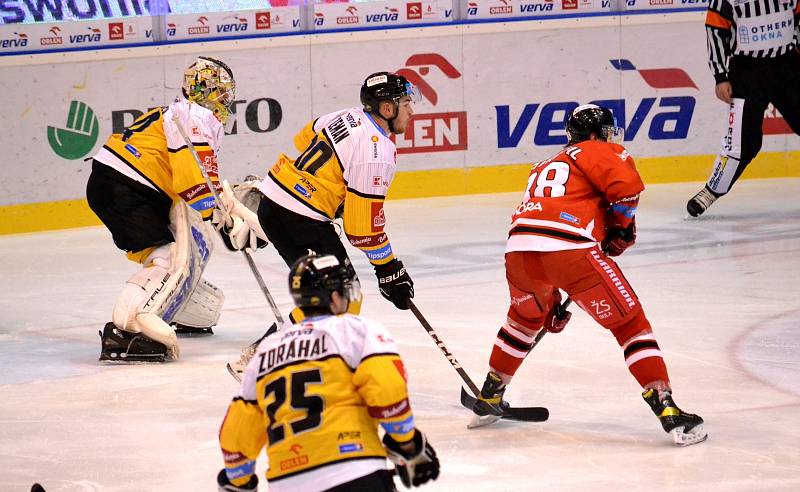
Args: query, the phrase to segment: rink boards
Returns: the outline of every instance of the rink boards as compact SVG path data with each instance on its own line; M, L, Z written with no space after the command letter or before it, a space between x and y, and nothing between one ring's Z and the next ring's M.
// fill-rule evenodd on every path
M726 126L727 107L713 97L713 80L707 66L702 12L685 13L590 17L293 36L0 58L1 82L9 117L0 138L6 158L3 163L4 179L0 185L0 233L24 232L98 224L83 198L90 165L82 160L94 154L110 133L120 131L145 109L169 103L179 92L182 70L200 53L221 58L233 68L238 85L234 125L223 143L220 158L222 176L235 181L249 174L263 174L280 152L292 152L293 134L314 116L358 104L358 89L365 74L381 70L397 70L418 86L423 98L405 135L397 137L399 171L389 198L403 198L521 190L527 174L528 163L554 154L566 141L562 122L566 113L579 104L593 101L611 107L626 132L624 143L634 157L646 183L705 181ZM771 107L767 115L763 150L744 178L800 176L800 141Z

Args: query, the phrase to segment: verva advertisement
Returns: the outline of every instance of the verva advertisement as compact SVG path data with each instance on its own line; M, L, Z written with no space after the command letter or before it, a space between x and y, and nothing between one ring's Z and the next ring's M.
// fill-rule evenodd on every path
M354 3L314 3L313 11L312 29L319 31L370 27L375 26L386 26L444 22L453 20L453 0L431 0L411 1L385 0Z
M66 22L0 25L0 53L11 53L48 50L58 50L145 44L150 44L154 41L196 40L288 32L301 30L300 7L280 7L276 8L238 12L222 12L195 14L172 14L163 16L163 24L159 18L145 16Z
M231 65L238 85L232 123L218 159L221 175L234 181L250 174L264 174L281 152L296 156L292 138L309 120L331 111L359 105L359 88L364 78L372 72L388 70L400 73L417 86L422 97L404 134L396 136L399 171L519 164L547 157L567 143L563 123L568 112L581 103L594 102L610 107L625 130L624 144L635 158L704 155L717 153L726 128L727 107L713 96L714 81L707 68L704 32L694 23L660 24L524 31L402 39L378 35L366 41L282 46L268 49L207 52ZM4 67L0 87L6 98L6 113L13 122L0 133L0 144L6 151L1 170L8 179L0 181L0 205L83 198L90 165L83 160L93 155L112 132L119 132L149 108L167 104L180 93L182 70L194 60L193 54L191 55ZM800 144L774 109L769 108L765 125L764 151L799 150ZM107 26L100 35L111 36Z

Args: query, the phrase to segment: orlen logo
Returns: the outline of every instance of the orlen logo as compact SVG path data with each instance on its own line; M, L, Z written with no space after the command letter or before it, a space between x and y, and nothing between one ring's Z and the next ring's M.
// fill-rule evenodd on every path
M406 3L406 16L408 20L422 19L422 2L416 2L412 3Z
M206 25L208 18L204 16L200 16L197 20L198 26L194 26L188 27L187 31L189 35L193 35L210 34L210 27Z
M395 135L398 153L438 152L462 150L467 149L467 112L442 112L413 115L404 134ZM446 59L441 55L434 53L424 53L410 56L405 63L406 67L396 71L403 76L417 87L423 97L433 106L438 105L438 94L428 81L431 75L431 68L435 68L448 79L453 80L461 77L461 73Z
M337 17L337 24L355 24L359 23L359 20L357 8L355 6L351 6L346 9L346 12L351 15L346 16Z
M623 99L597 100L590 102L611 109L619 125L625 129L624 141L633 141L643 128L647 126L647 137L652 140L663 140L686 139L696 103L695 97L685 95L646 97L637 102ZM528 131L538 110L538 120L533 130L533 143L538 146L566 145L567 139L564 129L565 117L580 104L575 101L561 101L542 104L538 103L525 104L516 122L512 125L509 106L496 106L498 144L498 148L512 148L518 146L524 134ZM689 75L681 68L638 69L628 60L610 60L612 66L619 71L636 71L647 85L656 90L699 90ZM637 105L632 113L626 109L633 102Z
M102 38L101 31L100 29L92 28L86 28L91 32L88 34L78 34L69 36L70 43L75 44L87 43L94 42L100 42Z
M61 29L57 26L54 26L49 29L49 31L52 35L52 36L40 38L40 44L43 46L55 45L59 45L63 44L63 37L60 36Z
M510 0L499 0L504 5L500 6L489 6L489 14L491 15L506 14L513 13L513 7L509 3Z
M397 8L384 7L388 11L383 13L377 14L366 14L366 22L369 23L392 22L398 21L399 16Z
M219 24L216 27L216 33L246 32L248 28L248 22L246 18L235 16L223 18L223 20L232 18L235 21Z
M528 13L547 12L552 11L554 7L553 0L544 0L544 2L542 3L520 4L520 13Z
M578 9L578 0L562 0L562 10Z
M122 22L108 23L109 40L124 40L124 27Z
M271 12L257 12L255 17L256 19L256 30L267 30L271 29Z

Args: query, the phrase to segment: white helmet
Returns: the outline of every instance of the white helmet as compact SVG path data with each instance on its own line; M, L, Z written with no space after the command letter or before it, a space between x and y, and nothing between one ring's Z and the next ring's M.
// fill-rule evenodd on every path
M229 115L231 105L235 98L235 88L236 84L231 70L224 62L208 57L200 56L184 73L183 94L186 99L212 111L220 122L225 123Z

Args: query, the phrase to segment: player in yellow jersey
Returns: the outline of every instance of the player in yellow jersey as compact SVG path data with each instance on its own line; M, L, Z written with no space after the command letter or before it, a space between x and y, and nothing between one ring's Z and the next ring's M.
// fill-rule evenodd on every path
M382 295L400 309L408 309L408 300L414 296L413 282L401 262L396 257L384 229L386 222L383 206L385 198L396 171L396 148L391 135L404 133L413 113L413 103L419 98L417 89L402 76L387 72L377 72L366 78L360 92L362 106L333 112L308 123L293 139L300 154L296 159L282 153L262 181L243 185L259 191L260 204L251 211L237 203L230 192L223 194L223 198L249 228L232 229L231 243L240 248L251 246L251 237L271 241L288 266L309 251L335 255L347 268L352 269L347 253L333 225L334 218L342 217L344 231L350 243L364 252L374 268ZM350 313L360 313L360 300L352 302ZM291 313L295 321L298 312Z
M121 133L111 135L92 161L92 171L87 184L87 199L90 207L110 231L117 247L127 252L128 258L144 267L129 279L114 307L112 318L101 334L102 344L100 360L129 361L159 361L178 357L177 338L169 323L191 328L209 329L217 322L224 297L218 289L200 277L212 250L209 228L203 220L211 217L215 201L182 134L181 128L191 141L212 181L218 183L216 158L224 131L223 126L234 98L235 83L231 69L221 61L200 56L184 73L183 96L168 106L156 108L143 115Z
M398 475L407 487L418 486L439 477L439 461L433 448L415 425L406 384L406 372L391 334L379 323L347 313L348 304L360 298L359 286L352 271L334 256L313 254L301 257L292 267L289 276L289 288L295 303L304 312L305 320L265 338L245 370L241 388L229 407L218 435L226 467L218 474L218 490L229 492L255 491L258 481L255 472L256 459L265 445L268 459L267 481L270 492L361 491L381 492L395 490L386 462L387 455L395 465ZM379 437L379 426L386 430L383 439Z

